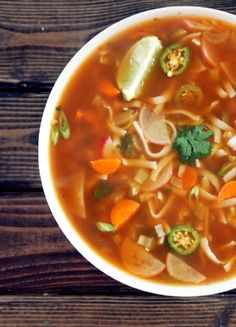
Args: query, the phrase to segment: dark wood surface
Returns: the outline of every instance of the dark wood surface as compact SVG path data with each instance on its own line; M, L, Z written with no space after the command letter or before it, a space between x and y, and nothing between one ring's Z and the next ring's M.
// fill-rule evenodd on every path
M37 152L38 132L42 113L51 88L57 77L67 62L82 45L102 29L123 18L141 11L171 5L201 5L224 10L236 14L236 2L227 0L189 1L105 0L0 0L0 227L0 327L69 326L222 326L236 326L236 291L215 296L186 299L181 299L156 296L137 291L114 281L97 270L76 252L59 229L50 212L43 194L38 171Z

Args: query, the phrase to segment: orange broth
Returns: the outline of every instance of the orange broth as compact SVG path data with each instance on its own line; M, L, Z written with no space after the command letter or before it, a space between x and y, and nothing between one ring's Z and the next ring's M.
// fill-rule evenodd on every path
M119 139L108 126L109 116L106 106L111 106L114 118L126 110L130 110L137 121L140 108L131 107L132 102L125 101L121 95L109 96L100 87L101 81L106 80L116 87L116 76L119 65L126 52L133 44L144 36L155 35L160 39L164 48L173 43L180 42L188 34L199 33L184 41L184 45L189 47L191 55L189 66L180 76L168 77L163 73L158 60L145 83L139 100L145 103L146 99L160 95L171 89L171 96L162 109L168 118L178 129L183 125L196 125L196 122L181 114L168 116L168 111L177 109L175 97L177 90L183 85L190 83L198 86L203 92L201 103L197 106L193 103L185 109L194 114L201 116L201 124L211 124L210 114L225 122L233 128L227 136L227 131L221 130L221 139L219 143L214 143L214 135L210 139L214 148L210 156L200 160L200 167L193 166L198 171L205 170L216 176L221 188L225 183L222 176L217 175L223 164L235 161L235 151L227 146L227 140L235 134L236 106L236 96L221 98L215 90L230 79L221 68L220 62L226 63L234 70L233 59L236 53L236 28L221 22L208 19L188 18L193 21L213 28L210 32L218 35L227 31L225 40L210 44L213 59L217 58L214 68L203 54L202 43L205 31L189 28L181 16L162 19L156 19L133 27L121 33L96 49L84 63L77 69L64 91L59 103L66 115L70 126L71 134L67 141L60 137L58 143L50 146L51 171L58 198L68 218L90 246L105 259L120 268L125 269L120 253L120 247L126 236L137 242L140 235L153 238L155 246L148 251L164 263L168 252L175 254L168 244L166 235L163 244L157 244L158 237L154 227L160 222L152 216L147 203L140 200L141 190L133 196L131 191L133 179L140 168L125 167L123 163L115 173L108 175L107 180L112 189L112 193L99 200L95 200L94 193L101 181L101 176L92 169L90 161L102 158L103 139L110 136L113 141L117 139L116 149L120 153ZM174 199L172 205L162 218L171 227L178 225L191 225L198 231L200 238L207 237L211 249L219 260L226 263L235 256L236 245L226 246L229 242L236 241L236 205L221 209L216 209L216 201L200 198L198 203L208 210L208 219L196 213L196 207L191 208L189 200L191 190L186 190L179 196L171 179L166 184L153 192L156 196L159 192L159 200L154 204L157 211L161 209L173 194ZM204 284L227 279L236 273L236 264L227 272L222 264L216 264L210 260L199 245L195 252L188 256L179 257L206 277ZM96 222L110 222L111 211L115 204L122 198L134 200L140 204L139 209L128 222L114 233L101 232L96 226ZM84 188L85 196L86 218L80 218L78 206L78 182L81 171L85 172L85 183ZM217 199L219 191L208 181L198 174L196 187L204 188ZM166 283L182 283L169 275L166 269L151 279ZM145 152L139 139L140 153L137 149L132 158L141 158L159 163L160 159L150 158ZM181 162L176 150L170 150L177 153L173 163L172 175L181 181L178 175ZM137 139L137 135L132 125L125 130ZM214 147L224 150L228 153L223 156L218 155ZM163 146L151 145L150 148L155 152ZM121 153L122 158L130 159L127 155ZM211 111L211 106L214 101L218 101ZM236 89L231 80L231 86ZM145 171L150 174L150 168ZM236 72L233 77L236 81Z

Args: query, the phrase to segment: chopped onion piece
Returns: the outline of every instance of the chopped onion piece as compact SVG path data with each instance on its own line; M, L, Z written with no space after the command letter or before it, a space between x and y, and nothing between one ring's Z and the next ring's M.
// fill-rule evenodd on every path
M139 169L135 176L134 177L134 182L135 180L138 184L142 185L145 182L149 175L147 171L143 169Z
M223 157L228 155L227 151L224 150L224 149L220 149L216 151L216 156L219 157Z
M160 245L164 244L165 239L164 235L162 238L161 236L158 240L158 244Z
M227 263L223 265L224 270L227 272L229 272L232 268L232 267L234 264L236 259L236 255L234 255Z
M178 171L178 177L181 178L182 178L187 166L183 164L180 164Z
M227 143L228 146L234 150L236 150L236 135L235 135L229 139Z
M236 167L233 168L224 175L223 179L225 183L235 178L236 176Z
M216 89L216 92L218 96L224 99L228 97L228 93L221 87L219 85Z
M156 161L150 161L143 159L124 159L123 157L122 162L122 163L124 166L133 167L143 168L154 169L152 170L157 169L157 165Z
M221 120L218 118L212 115L211 117L210 115L210 119L211 121L214 125L222 130L227 131L234 131L233 128L222 120Z
M224 81L223 83L225 91L227 92L229 98L233 98L236 94L236 93L235 89L234 89L229 81Z
M164 197L162 192L160 191L158 192L157 193L157 199L162 202L164 201Z
M110 136L108 136L103 140L102 149L102 157L105 158L120 158L120 155L115 145Z
M196 159L195 162L196 167L199 168L201 167L201 163L199 159Z
M160 238L166 235L166 234L163 228L162 224L159 224L155 226L155 228L158 238Z
M99 173L99 179L103 180L107 180L108 179L108 175L100 175Z
M142 246L146 249L150 250L153 247L154 243L154 239L153 237L149 237L144 235L140 235L138 239L137 244L138 244Z
M223 262L218 259L215 255L210 248L208 240L206 237L205 237L200 240L200 245L203 251L209 259L213 262L217 264L223 264Z
M138 194L140 190L140 185L137 183L133 181L131 181L130 186L130 190L131 196L134 196Z

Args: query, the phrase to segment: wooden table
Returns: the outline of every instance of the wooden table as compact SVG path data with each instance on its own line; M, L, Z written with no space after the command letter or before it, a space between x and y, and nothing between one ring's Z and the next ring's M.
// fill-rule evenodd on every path
M82 45L102 29L123 18L141 11L168 5L203 5L228 11L236 14L236 1L231 0L186 1L113 0L0 0L0 189L1 193L0 202L0 327L73 326L210 326L236 326L236 291L215 296L196 298L171 298L147 294L127 287L106 276L91 265L72 247L58 227L49 210L42 190L38 171L37 150L38 135L40 122L45 103L55 80L67 62Z

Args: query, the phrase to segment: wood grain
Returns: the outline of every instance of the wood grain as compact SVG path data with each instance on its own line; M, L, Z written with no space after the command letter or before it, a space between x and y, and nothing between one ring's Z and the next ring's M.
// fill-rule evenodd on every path
M73 293L87 294L92 293L96 294L119 293L137 293L136 291L117 282L100 272L83 258L70 244L57 225L48 208L46 201L42 192L28 193L2 193L0 199L0 237L1 241L0 260L0 293L13 293L44 292Z
M46 326L55 327L63 327L68 326L72 327L83 326L127 326L131 327L146 326L157 326L180 327L190 326L209 327L218 327L235 326L236 322L236 306L233 295L190 299L184 298L170 298L166 297L138 295L134 296L102 296L98 297L90 296L64 296L62 297L45 295L47 296L29 296L25 297L3 296L0 299L0 327L42 327Z
M202 326L213 326L217 327L236 326L235 291L223 295L202 298L186 299L179 299L148 295L125 286L104 275L84 259L69 243L57 225L50 212L42 191L38 172L37 151L38 133L42 112L51 87L67 62L80 47L98 32L116 21L138 12L168 5L201 5L236 13L236 4L234 0L195 0L177 1L173 0L78 0L0 0L0 191L0 295L0 327L89 326ZM28 296L33 293L40 294L48 292L64 296ZM27 296L5 296L2 294L27 294ZM80 296L68 296L64 294L77 294Z
M1 42L0 57L0 81L6 82L11 81L37 81L43 83L48 82L53 83L65 65L73 55L81 46L98 32L106 27L119 20L128 16L142 11L156 8L166 6L176 5L176 0L171 0L167 1L161 0L157 1L144 0L140 1L132 0L118 0L96 1L85 0L75 1L71 0L67 1L63 0L58 1L14 0L1 1L0 20L0 38ZM218 0L213 0L209 1L199 0L194 1L188 0L178 1L178 5L199 5L221 9L234 13L236 12L235 1L231 0L224 1Z
M4 93L0 94L0 179L0 190L11 190L31 188L40 188L41 186L38 169L38 156L37 149L39 128L43 110L49 93Z

